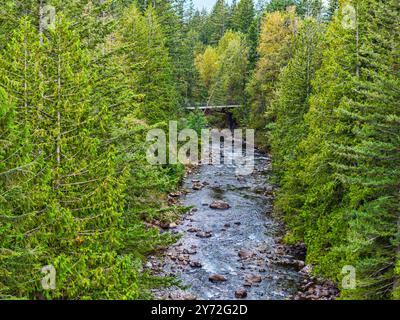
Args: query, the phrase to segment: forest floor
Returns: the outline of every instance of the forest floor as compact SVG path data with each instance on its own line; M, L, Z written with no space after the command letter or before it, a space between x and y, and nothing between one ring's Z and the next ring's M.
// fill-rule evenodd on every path
M337 290L332 284L313 278L304 262L305 251L303 246L288 246L281 244L284 226L272 216L273 208L274 187L268 182L271 175L271 161L269 156L260 152L255 153L255 168L253 174L246 176L236 176L234 165L202 165L188 172L183 185L182 194L177 201L193 209L176 224L171 224L170 230L181 235L180 240L159 256L152 256L147 266L160 275L178 277L185 289L175 287L153 292L158 299L187 300L195 299L204 300L221 300L244 299L256 300L309 299L333 299L337 294Z

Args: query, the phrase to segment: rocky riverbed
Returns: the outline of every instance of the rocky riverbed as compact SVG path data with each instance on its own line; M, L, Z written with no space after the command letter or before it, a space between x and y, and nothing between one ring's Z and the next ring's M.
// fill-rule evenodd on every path
M310 268L305 266L304 260L305 252L302 246L289 247L281 244L283 226L272 217L272 209L274 189L268 182L271 166L270 157L256 151L255 158L255 169L252 175L244 176L236 176L234 165L203 165L188 173L184 183L182 195L172 193L171 197L178 198L181 204L193 208L180 222L169 226L172 231L181 234L181 240L166 251L162 257L150 257L148 267L158 274L176 276L188 290L175 288L154 292L157 298L178 300L191 299L209 300L246 299L258 300L281 299L332 299L338 294L334 285L314 278L309 274Z

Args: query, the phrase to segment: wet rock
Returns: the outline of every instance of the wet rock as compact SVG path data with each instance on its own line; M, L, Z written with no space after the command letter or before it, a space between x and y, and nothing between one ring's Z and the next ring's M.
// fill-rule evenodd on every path
M303 275L307 275L311 274L312 270L313 269L311 265L308 265L304 267L298 272Z
M301 260L294 260L294 263L299 270L302 270L305 266L305 262Z
M196 261L191 261L190 264L191 267L194 268L202 268L202 264L200 262Z
M162 229L166 230L170 228L170 223L164 222L160 222L159 225Z
M300 288L300 291L292 298L295 300L332 300L336 299L339 294L339 290L338 289L333 282L315 278L310 275L310 268L311 267L307 266L299 273L304 272L301 274L307 278L303 280L303 284Z
M270 186L269 186L267 187L266 188L266 189L264 193L265 196L269 197L274 196L274 188Z
M254 256L254 252L253 252L249 250L243 249L238 252L238 256L242 259L246 259L250 258Z
M183 249L183 253L186 254L193 255L197 253L197 251L193 249Z
M196 235L197 237L202 238L208 238L212 237L212 232L210 231L206 232L197 232Z
M235 225L240 226L241 224L241 222L234 222Z
M278 260L278 264L286 266L290 266L295 267L299 270L302 271L305 266L305 265L304 261L292 259L291 258L287 258L283 257L285 258Z
M196 191L201 190L203 189L203 185L200 183L195 183L194 185L193 183L192 189Z
M192 228L194 227L190 228L187 230L187 232L192 233L200 232L201 230L197 228Z
M210 207L211 209L222 210L227 210L232 207L226 202L221 200L216 200L218 201L214 201L211 205L210 203Z
M213 274L209 276L209 281L216 283L221 282L225 282L228 280L222 275L217 274Z
M227 223L225 225L224 223L224 228L230 228L231 226L231 224Z
M173 192L175 193L170 193L169 196L175 198L182 196L181 195L181 193L179 192Z
M239 289L235 291L235 297L239 299L242 299L247 297L247 291L244 289Z
M250 283L252 285L257 283L261 283L262 281L262 277L258 275L249 275L251 276L247 276L245 280L247 282L245 283Z
M169 225L169 229L172 229L177 228L177 224L175 223L170 223Z
M169 294L167 299L170 300L181 301L185 300L189 301L191 300L195 300L198 298L194 295L183 291L174 291L176 292L172 292Z

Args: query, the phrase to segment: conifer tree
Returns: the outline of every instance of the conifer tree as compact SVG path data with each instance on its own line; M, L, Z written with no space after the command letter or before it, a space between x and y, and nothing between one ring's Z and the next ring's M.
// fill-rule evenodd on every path
M288 65L283 70L279 78L279 83L277 88L276 99L273 105L273 111L275 119L271 137L271 143L273 158L273 167L275 175L279 176L280 186L276 207L284 212L289 226L297 223L298 215L298 207L302 192L302 182L298 173L303 169L298 165L302 155L302 149L298 146L308 133L307 126L304 120L304 115L309 111L309 100L312 93L312 82L320 65L322 34L322 26L313 19L307 18L300 27L298 35L295 41L293 56Z
M127 68L137 68L137 79L135 91L143 95L143 102L140 106L136 115L152 124L163 121L170 118L179 112L178 106L177 93L172 72L171 62L167 47L165 45L165 38L153 8L149 6L143 16L135 6L131 6L126 12L122 20L120 28L118 32L118 36L123 43L130 48L126 55Z
M217 1L212 10L208 18L207 22L210 28L209 43L215 46L223 36L228 29L230 24L229 17L229 8L227 4L226 0L217 0Z
M240 0L234 8L231 19L231 27L233 31L237 31L247 35L253 22L254 16L255 15L254 10L254 5L253 0Z

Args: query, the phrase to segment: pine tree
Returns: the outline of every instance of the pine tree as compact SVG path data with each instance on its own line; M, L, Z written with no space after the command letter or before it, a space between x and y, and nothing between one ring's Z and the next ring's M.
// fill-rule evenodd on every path
M234 8L231 19L231 28L233 31L237 31L242 33L246 35L249 33L251 25L252 25L255 14L254 9L254 5L253 0L240 0Z
M317 19L321 19L322 18L323 8L323 4L322 0L301 0L297 5L297 10L298 14L304 17L313 17Z
M339 4L339 0L329 0L327 9L326 16L327 20L331 20L333 17L338 8Z
M345 290L342 295L346 298L367 299L398 297L398 273L396 274L400 241L399 232L399 217L400 197L398 192L400 179L399 132L400 107L398 87L400 83L398 65L400 52L399 41L400 31L398 21L400 5L397 1L384 1L369 0L354 4L357 11L356 32L357 71L354 80L354 91L344 99L337 109L340 126L336 126L341 130L351 135L352 139L333 145L333 149L337 157L333 163L340 180L348 189L348 209L351 213L347 247L343 249L347 256L353 255L358 274L358 288L354 290Z
M208 18L207 24L209 25L210 31L209 40L209 44L216 45L223 36L228 29L230 24L229 17L229 8L225 0L217 0L217 1L212 10Z
M272 0L270 1L269 1L265 8L265 11L269 13L277 11L281 11L282 12L286 11L288 7L295 6L297 1L295 0Z
M309 111L309 100L312 93L312 82L320 65L322 32L322 26L313 19L307 18L300 27L298 35L295 40L293 56L288 65L283 70L279 78L279 83L277 88L276 99L273 106L273 112L275 116L275 121L271 135L274 173L279 178L280 186L275 207L285 213L285 217L289 226L297 226L298 222L298 206L302 204L301 200L302 192L302 182L299 173L303 169L298 165L302 155L301 141L308 135L308 129L303 117Z
M172 66L167 47L165 45L165 39L153 8L149 7L143 16L134 5L125 13L118 34L120 40L131 49L126 54L127 68L136 68L137 76L134 91L141 93L144 97L137 114L139 118L145 119L148 123L152 124L169 119L179 113L178 104L177 93L172 72Z
M61 18L54 28L40 42L38 32L25 20L1 59L2 83L10 93L10 101L15 103L18 112L14 120L19 128L27 130L31 141L30 151L26 152L27 162L34 161L33 177L23 174L18 185L29 185L32 189L20 188L20 195L15 194L15 201L19 201L23 207L14 206L5 213L16 221L3 230L9 232L2 245L5 251L11 253L11 262L5 266L6 274L1 274L6 286L3 296L62 298L78 298L137 297L139 293L133 289L121 285L127 281L136 281L136 273L131 257L119 255L125 241L120 219L123 202L122 193L124 180L116 181L112 148L99 150L100 142L95 134L98 126L102 127L102 110L95 109L89 104L91 90L90 57L82 47L77 37ZM53 264L57 273L57 288L53 291L45 291L40 285L41 267ZM13 263L13 257L20 261L25 252L34 257L17 269ZM119 289L114 292L107 290L110 285ZM19 286L17 281L27 279L31 282L23 281ZM11 161L7 166L16 167ZM101 272L107 267L108 273ZM32 79L37 79L37 86Z
M33 279L37 279L38 274L36 268L43 253L39 245L27 245L30 240L23 236L25 232L35 227L32 223L43 208L38 201L45 199L44 191L39 192L35 177L38 173L39 159L32 160L32 145L30 139L28 127L19 127L16 121L16 112L15 105L10 100L4 89L0 87L0 196L0 298L5 299L12 299L27 295L28 285Z
M310 99L310 109L305 117L308 128L308 136L299 143L300 156L295 168L298 172L293 188L283 188L279 202L288 212L293 240L304 240L308 248L307 262L315 266L315 272L331 279L340 280L343 265L354 265L357 271L357 289L343 291L342 298L388 298L397 287L396 258L398 247L398 215L397 210L399 206L398 185L398 90L393 89L398 85L397 63L398 57L398 25L395 18L399 9L398 2L352 1L356 14L355 19L343 24L347 12L343 9L347 3L343 1L326 34L321 66L313 82L314 92ZM283 180L284 185L289 180Z

